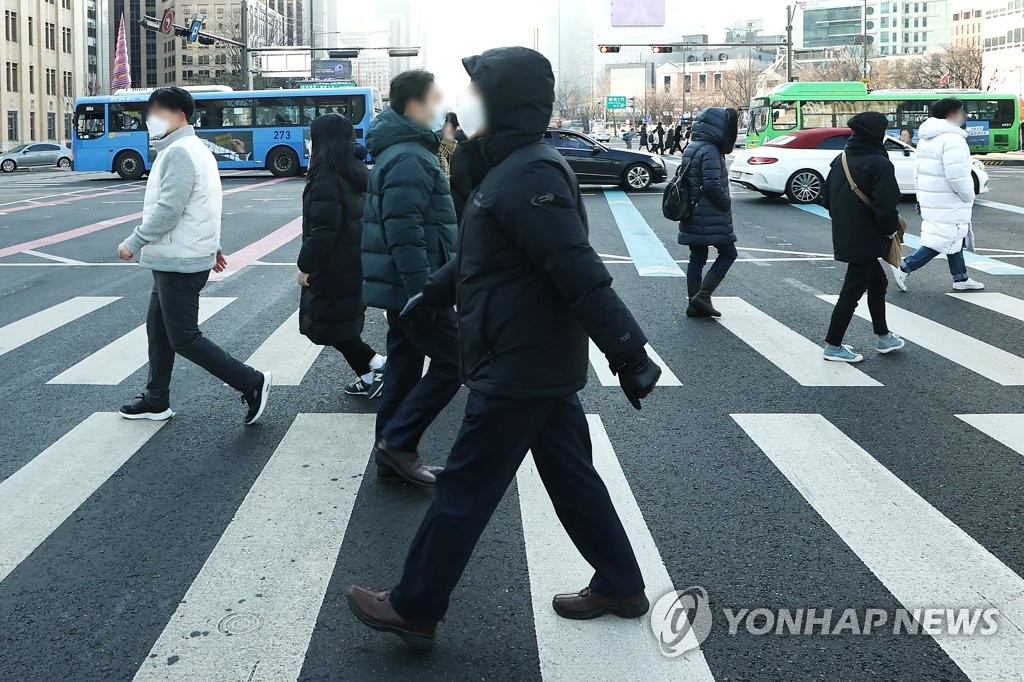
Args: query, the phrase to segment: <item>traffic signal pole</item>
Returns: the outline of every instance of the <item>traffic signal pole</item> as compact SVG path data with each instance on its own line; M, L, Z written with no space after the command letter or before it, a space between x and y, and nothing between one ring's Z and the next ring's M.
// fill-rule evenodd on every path
M246 81L248 90L253 90L254 82L252 70L250 66L249 43L249 20L248 15L249 9L248 4L248 0L241 0L241 15L240 20L242 41L244 45L241 50L241 66L246 77Z

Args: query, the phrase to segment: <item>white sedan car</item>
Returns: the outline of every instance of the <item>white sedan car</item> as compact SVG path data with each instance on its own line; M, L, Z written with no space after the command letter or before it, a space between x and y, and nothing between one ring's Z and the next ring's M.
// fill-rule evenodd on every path
M844 147L847 139L853 132L847 128L822 128L795 131L770 140L759 147L735 152L729 174L730 182L773 198L785 195L793 203L805 204L818 202L822 191L823 182L829 171L831 163ZM907 145L894 138L886 138L885 145L894 166L901 193L913 194L917 191L914 182L915 151L913 146ZM972 172L976 193L981 194L989 191L988 174L980 161L974 160Z
M594 139L600 142L606 143L610 142L611 136L607 129L599 129L601 130L594 131L592 135Z

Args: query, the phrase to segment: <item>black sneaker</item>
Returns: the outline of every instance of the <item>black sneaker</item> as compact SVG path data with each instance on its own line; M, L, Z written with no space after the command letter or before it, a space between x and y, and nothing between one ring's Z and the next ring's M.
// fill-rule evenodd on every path
M379 397L383 388L384 374L380 372L373 372L373 380L368 383L361 378L345 386L344 391L347 395L356 396L364 396L368 399L374 399Z
M176 414L167 407L162 407L154 405L147 400L144 394L137 395L134 402L123 405L119 410L119 413L123 418L131 420L142 420L163 421L171 418Z
M250 391L242 394L241 398L248 408L244 421L244 425L248 426L256 423L264 412L268 399L269 393L272 383L272 376L270 372L265 372L261 374L262 381L257 387Z

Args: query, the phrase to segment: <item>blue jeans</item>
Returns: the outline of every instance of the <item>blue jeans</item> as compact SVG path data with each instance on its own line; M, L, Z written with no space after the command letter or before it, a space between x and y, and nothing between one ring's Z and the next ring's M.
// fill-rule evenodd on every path
M926 246L920 246L915 252L903 259L901 269L906 272L912 272L924 266L940 253ZM967 281L968 277L962 248L957 253L947 254L947 260L950 272L955 282Z
M716 259L709 270L723 278L738 256L737 250L733 242L729 241L713 245L718 253ZM687 268L687 278L700 280L703 276L703 269L709 256L709 246L690 246L690 255Z

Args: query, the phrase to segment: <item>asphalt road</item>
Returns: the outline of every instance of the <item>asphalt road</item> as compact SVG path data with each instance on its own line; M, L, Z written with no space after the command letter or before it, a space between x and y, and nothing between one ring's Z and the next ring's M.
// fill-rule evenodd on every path
M400 575L402 558L431 493L375 484L369 457L373 404L341 394L349 371L334 351L311 352L288 320L297 307L294 260L302 181L245 174L225 178L223 242L232 274L208 286L205 332L237 357L255 359L293 385L276 386L262 424L244 429L238 395L185 361L176 368L171 402L178 415L160 427L124 422L109 414L141 390L146 373L140 334L151 284L149 272L116 261L115 247L137 221L145 186L100 174L31 173L0 179L0 680L558 679L877 680L1024 679L1024 436L1024 169L992 169L992 190L975 212L979 251L970 273L987 285L985 294L951 298L949 273L941 259L911 276L909 294L890 289L891 328L909 339L904 353L875 355L869 322L855 318L847 340L868 356L856 369L824 364L818 354L832 306L820 297L838 294L843 271L832 259L828 218L750 192L735 191L734 213L741 256L720 290L721 322L685 319L685 251L660 213L660 194L586 188L592 240L667 370L662 386L635 413L599 361L581 398L591 421L596 457L642 562L652 602L671 589L707 591L711 628L699 649L673 659L662 655L648 621L558 622L549 610L550 594L584 587L588 570L559 529L528 466L498 509L455 593L434 653L419 655L358 624L344 605L343 589L354 580L385 588ZM990 635L893 634L888 626L864 633L761 634L755 621L729 631L736 609L854 609L862 621L870 609L995 607L1001 611L999 631ZM421 448L428 463L443 463L462 417L464 389L429 431ZM386 329L381 315L369 314L366 338L380 349ZM915 235L920 222L908 200L901 209Z

